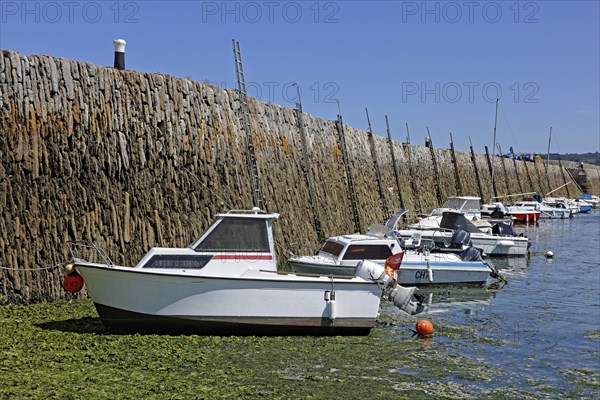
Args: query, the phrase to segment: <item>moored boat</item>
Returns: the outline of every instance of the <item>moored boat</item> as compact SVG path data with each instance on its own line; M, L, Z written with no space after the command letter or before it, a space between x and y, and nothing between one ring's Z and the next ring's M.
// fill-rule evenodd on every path
M572 217L571 211L565 207L562 203L558 203L553 206L546 204L533 200L522 200L524 201L515 202L514 205L516 207L520 207L535 210L540 212L540 219L566 219Z
M527 223L532 222L536 222L540 219L541 213L537 208L520 204L518 202L513 205L506 207L507 211L507 215L511 217L515 222L525 222Z
M590 211L593 207L593 205L587 201L579 198L574 200L578 207L578 212L581 213L586 213Z
M493 225L488 223L485 227L481 226L482 221L469 220L460 212L444 211L436 227L424 227L417 225L411 225L403 229L393 228L398 236L404 240L409 240L417 234L422 242L434 242L434 248L442 251L452 244L454 235L459 231L467 232L472 246L478 248L487 256L527 256L529 245L528 238L515 232L510 225L497 221Z
M90 262L77 257L82 245L75 243L70 246L73 258L66 268L72 274L81 274L103 324L123 329L181 333L261 335L285 334L338 335L368 334L375 323L382 295L386 294L399 307L410 314L418 313L423 309L414 296L414 288L395 287L393 293L388 289L391 281L381 266L366 265L353 276L309 276L278 271L271 223L279 216L254 209L250 211L233 211L217 215L215 221L200 238L186 248L152 248L135 267L116 266L100 251L102 262Z
M316 274L354 276L357 267L364 259L382 265L391 257L402 253L402 262L398 270L399 274L398 282L402 284L419 285L468 283L479 284L487 282L490 276L496 276L492 267L481 259L478 251L472 248L465 250L463 257L452 253L431 253L427 251L420 252L408 250L404 250L396 238L386 235L378 236L358 234L329 237L316 255L293 257L288 260L286 265L289 271Z
M464 214L467 219L472 220L480 220L482 216L481 213L480 198L472 196L450 196L441 207L432 210L431 216L441 216L444 211L456 211Z
M600 199L598 196L592 195L588 193L584 193L579 196L579 200L583 200L590 204L591 206L595 208L600 207Z

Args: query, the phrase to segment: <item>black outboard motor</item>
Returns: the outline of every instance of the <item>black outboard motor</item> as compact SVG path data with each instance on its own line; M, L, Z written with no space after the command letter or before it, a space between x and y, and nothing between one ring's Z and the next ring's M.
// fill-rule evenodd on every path
M474 261L483 261L480 250L476 248L473 247L469 247L463 251L460 256L462 260L463 261L467 262Z
M500 235L517 237L518 236L524 236L521 234L517 234L512 227L512 226L503 222L497 222L492 228L492 233L495 234Z
M494 219L500 219L504 218L505 214L500 208L499 206L496 206L494 210L490 213L490 217Z
M454 232L450 240L450 247L453 248L462 249L463 246L471 246L471 234L465 230L459 229Z

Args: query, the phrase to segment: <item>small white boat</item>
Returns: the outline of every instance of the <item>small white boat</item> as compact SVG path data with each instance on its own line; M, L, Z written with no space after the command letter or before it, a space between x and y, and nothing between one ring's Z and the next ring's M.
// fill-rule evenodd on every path
M484 221L468 220L462 213L451 211L445 211L437 221L436 225L427 226L417 225L411 225L405 229L393 228L398 236L404 240L413 240L416 234L422 243L432 242L435 249L443 250L451 245L456 231L467 231L472 246L482 250L485 256L527 256L529 245L528 238L515 232L510 225L500 222L489 224L485 227L481 225Z
M571 211L565 207L563 203L558 203L553 206L532 200L526 200L522 201L514 202L514 206L532 210L539 211L541 219L567 219L572 216Z
M579 204L575 200L562 197L547 197L543 199L542 204L552 207L561 208L565 208L571 211L571 215L573 215L580 212Z
M309 276L278 271L272 227L273 220L278 218L278 214L269 214L256 209L249 211L231 211L225 214L218 214L215 221L201 237L187 248L152 248L135 267L116 266L100 251L101 262L89 262L76 257L82 249L79 243L70 246L73 259L66 269L72 273L80 273L102 321L106 326L137 330L180 333L260 335L286 334L291 335L324 335L367 334L375 324L383 293L409 315L421 312L423 308L414 297L415 288L390 287L390 281L382 266L366 264L352 277L324 276Z
M420 285L431 285L464 283L479 284L487 282L491 275L495 276L495 272L490 265L482 261L477 250L470 248L478 255L473 262L469 257L464 259L454 253L434 253L403 250L399 242L396 238L385 235L377 236L358 234L330 237L323 245L316 255L295 257L288 259L287 266L288 270L295 272L328 275L332 274L337 275L354 276L358 266L364 259L382 265L391 257L403 252L402 262L398 271L398 280L399 284Z
M503 218L507 215L508 211L505 205L501 202L494 202L490 203L481 205L481 212L482 216L489 218L493 218L497 219L499 218Z

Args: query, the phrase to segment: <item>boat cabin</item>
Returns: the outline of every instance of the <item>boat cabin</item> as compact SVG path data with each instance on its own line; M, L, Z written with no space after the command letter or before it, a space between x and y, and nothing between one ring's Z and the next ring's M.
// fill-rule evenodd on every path
M223 275L223 266L233 275L240 274L249 269L276 271L277 267L272 225L272 221L278 218L280 214L269 214L256 208L252 210L235 210L222 214L217 214L214 223L194 242L188 248L152 248L135 268L171 270L175 269L190 270L202 270L203 275L213 272Z
M332 237L327 240L318 252L317 256L328 258L336 259L342 264L354 265L361 260L383 260L403 250L397 240L393 238L377 238L372 236L357 234L349 235Z

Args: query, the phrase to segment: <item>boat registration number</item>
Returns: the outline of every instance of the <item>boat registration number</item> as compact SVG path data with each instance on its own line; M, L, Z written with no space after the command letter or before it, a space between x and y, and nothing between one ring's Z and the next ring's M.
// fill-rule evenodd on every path
M415 272L415 279L428 279L428 271L426 270L420 270Z

